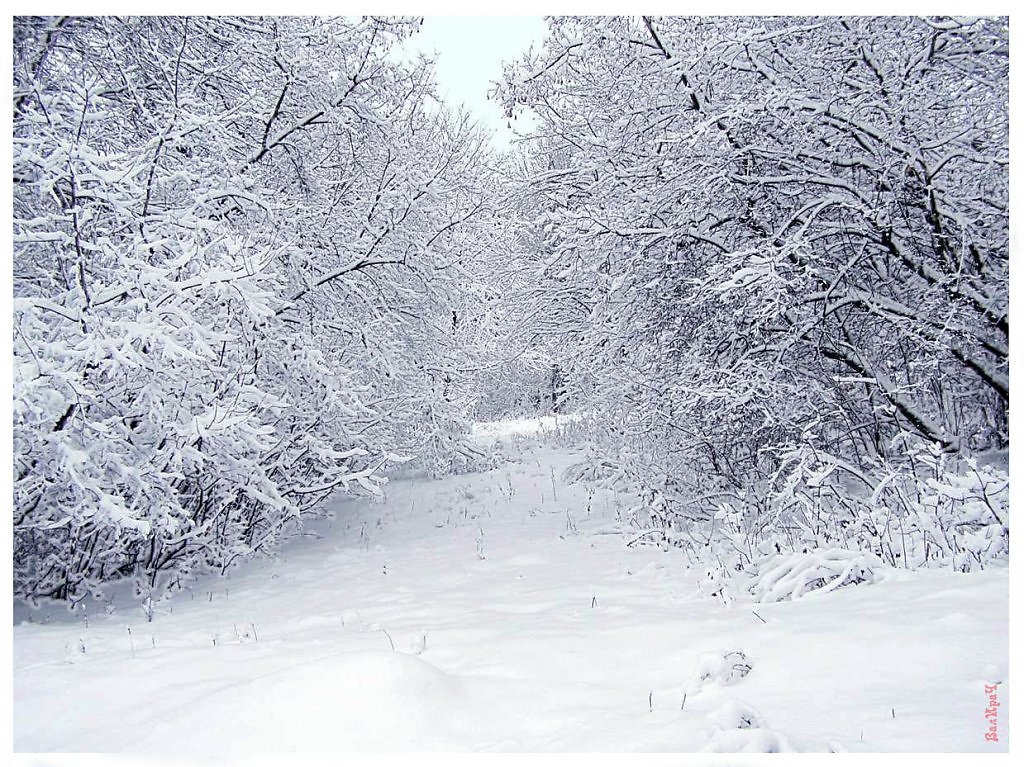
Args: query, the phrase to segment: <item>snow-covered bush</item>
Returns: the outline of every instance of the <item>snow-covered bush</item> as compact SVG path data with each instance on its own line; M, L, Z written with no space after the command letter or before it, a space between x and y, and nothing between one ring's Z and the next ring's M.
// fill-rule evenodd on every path
M864 552L836 549L822 549L804 553L782 554L769 557L756 563L751 569L748 591L759 602L771 602L795 599L812 592L825 593L844 586L873 582L876 576L875 571L881 564L874 556Z
M605 458L601 458L590 454L583 460L572 464L563 471L562 480L568 483L581 482L590 482L609 489L623 489L624 484L628 481L623 467Z
M808 444L785 452L782 463L766 493L773 517L790 532L790 551L806 547L842 547L870 551L890 566L950 565L962 571L981 567L1008 554L1008 520L1009 478L1006 470L995 463L950 455L934 443L905 440L895 458L856 465Z
M738 682L751 672L752 666L744 652L738 649L704 652L699 655L693 674L691 689L698 690L706 685L713 684L727 686Z
M915 463L901 471L890 470L881 479L872 496L873 509L886 509L885 517L876 511L874 518L885 545L881 547L893 561L908 560L913 566L951 563L956 570L967 571L983 567L990 562L1007 558L1009 551L1009 476L1007 467L981 462L976 458L957 459L947 455L932 445L914 447L912 454Z
M784 451L773 475L742 490L685 497L679 490L668 490L663 477L637 497L640 502L630 510L635 528L651 533L636 539L638 543L668 545L684 549L693 561L715 566L716 586L709 581L704 592L725 594L732 574L748 570L767 556L839 550L865 553L881 564L899 567L946 566L967 572L1007 558L1009 543L1009 479L1003 458L985 461L948 455L935 444L912 443L899 458L860 466L807 444ZM639 469L632 468L631 477L644 476Z

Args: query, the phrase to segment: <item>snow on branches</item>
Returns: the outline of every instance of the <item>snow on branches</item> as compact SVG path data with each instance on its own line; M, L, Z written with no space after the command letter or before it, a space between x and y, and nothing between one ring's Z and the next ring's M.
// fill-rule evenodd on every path
M762 543L772 530L791 551L806 542L791 520L805 507L799 493L820 498L819 513L871 531L851 546L893 544L892 523L943 517L919 554L899 551L903 563L955 559L962 567L1003 549L999 529L958 524L959 515L978 516L947 480L925 487L918 445L933 445L949 459L942 473L969 478L968 457L1008 445L1008 27L1005 19L815 18L553 18L545 45L507 68L501 94L508 111L531 110L540 124L528 147L532 188L543 203L534 220L543 256L534 291L562 343L554 357L580 406L604 424L600 457L627 468L640 495L659 499L649 512L675 537L697 526L707 535L724 499L730 498L742 529ZM842 463L816 487L794 474L794 456L817 451ZM999 510L992 475L964 492ZM836 546L845 526L817 525L817 545ZM891 517L885 533L875 530L879 506ZM957 541L955 529L985 538Z
M150 591L197 568L226 568L237 559L269 548L336 487L378 493L396 453L447 448L424 438L425 427L465 431L452 400L437 395L459 385L448 361L457 342L445 321L465 272L456 264L469 230L491 214L482 136L466 119L423 108L433 86L428 62L398 64L389 53L416 25L403 19L223 18L162 17L25 19L15 20L14 209L14 583L19 596L78 599L110 578L130 577Z

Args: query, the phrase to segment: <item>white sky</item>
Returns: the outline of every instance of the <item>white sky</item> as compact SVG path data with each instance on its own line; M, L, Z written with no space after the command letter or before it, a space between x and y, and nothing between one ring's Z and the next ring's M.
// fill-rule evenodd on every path
M450 107L457 108L461 102L476 118L494 132L494 145L500 148L507 148L514 136L507 126L508 121L497 103L486 98L493 82L502 78L502 61L514 58L528 50L531 44L540 43L546 32L546 25L541 16L426 16L421 30L406 43L407 50L432 54L436 52L436 75L439 95ZM529 127L521 116L513 125L521 131Z

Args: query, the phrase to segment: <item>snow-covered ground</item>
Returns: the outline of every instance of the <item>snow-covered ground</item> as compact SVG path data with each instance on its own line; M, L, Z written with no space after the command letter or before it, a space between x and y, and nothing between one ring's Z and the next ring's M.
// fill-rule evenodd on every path
M968 575L947 572L887 573L880 581L779 603L757 604L741 597L727 606L697 587L698 575L681 552L626 546L616 531L624 499L559 480L572 450L520 443L509 462L494 471L439 480L409 479L389 484L384 501L336 499L336 519L284 548L276 559L248 563L224 578L210 577L158 606L152 623L126 593L73 617L61 608L14 609L14 749L33 752L130 751L157 755L289 750L740 751L1006 751L1008 716L1008 581L1005 568ZM997 687L1000 741L986 742L986 682L1005 681ZM478 428L481 437L521 443L530 427Z
M549 415L511 420L480 422L474 423L471 430L472 438L482 445L493 446L497 440L505 444L518 444L518 438L538 438L542 440L553 435L577 422L581 419L580 414L573 413L564 415Z

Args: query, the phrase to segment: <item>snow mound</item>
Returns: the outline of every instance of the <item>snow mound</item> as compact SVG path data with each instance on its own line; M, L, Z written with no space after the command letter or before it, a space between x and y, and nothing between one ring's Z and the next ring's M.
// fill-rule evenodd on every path
M792 752L796 750L785 735L769 728L760 712L748 704L737 699L730 699L709 714L707 719L714 729L710 740L703 750L707 752L728 753L769 753Z
M988 684L1002 684L1007 675L1005 667L1000 664L994 663L986 663L982 670L982 678Z
M751 671L752 667L746 656L741 650L734 650L706 652L699 654L696 668L694 674L694 688L699 689L707 684L716 684L724 686L734 684L742 679Z
M772 753L795 752L796 750L782 733L766 728L720 730L715 733L703 751L717 753Z
M876 572L881 566L881 562L871 554L840 549L823 549L810 552L770 556L758 564L747 589L759 602L772 602L797 599L811 592L825 593L844 586L876 581Z
M410 638L409 645L409 653L413 655L420 655L426 650L427 644L427 633L423 630L419 630Z
M724 730L734 730L739 729L744 730L765 728L765 723L763 717L755 708L739 700L732 699L727 701L708 715L708 722L717 729Z
M447 750L461 740L459 731L469 715L461 682L415 656L397 652L362 651L346 653L296 664L258 677L248 684L233 685L196 701L186 717L189 737L185 743L180 738L181 721L167 724L178 736L157 724L141 744L176 742L182 750L193 753L312 750Z

